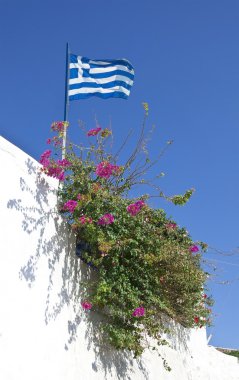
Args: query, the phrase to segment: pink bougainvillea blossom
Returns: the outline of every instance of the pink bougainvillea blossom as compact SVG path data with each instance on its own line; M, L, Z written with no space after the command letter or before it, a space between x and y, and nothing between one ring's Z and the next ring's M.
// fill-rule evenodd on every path
M74 212L74 211L77 206L78 202L74 200L68 200L63 206L64 209L72 213Z
M111 224L114 222L114 216L112 214L108 213L109 214L106 214L99 218L98 223L98 224L103 226Z
M78 200L80 200L82 196L80 195L82 194L78 194L77 197Z
M175 223L170 222L170 223L165 224L165 227L170 230L171 228L172 230L175 229L177 226L177 224Z
M138 214L142 208L143 207L145 206L145 202L143 200L139 200L134 203L129 205L128 207L127 205L127 209L128 213L130 213L131 216L134 216Z
M61 159L63 160L58 160L57 163L59 166L64 167L68 167L72 165L71 162L66 159Z
M51 177L59 179L61 181L63 181L65 179L64 172L63 168L58 165L54 160L50 160L51 150L47 150L42 154L40 158L40 162L43 166L43 167L42 171L47 175Z
M112 170L111 166L112 166L109 162L105 161L99 163L96 168L96 173L99 177L103 178L107 178L108 179L112 174Z
M45 167L48 167L50 165L50 161L49 159L51 155L52 151L51 150L47 150L41 155L40 159L40 163Z
M190 252L195 253L199 251L199 250L198 246L194 245L189 248Z
M46 142L46 144L49 144L47 145L51 144L51 140L52 142L51 138L48 138Z
M143 307L139 307L137 308L133 311L132 316L137 317L141 317L145 315L145 308Z
M96 173L99 177L108 179L111 175L117 175L122 171L122 167L115 165L110 164L108 161L103 161L97 165L96 169Z
M121 174L124 169L124 168L123 166L113 165L112 166L112 174L117 176L117 175Z
M92 308L92 304L88 301L83 301L81 304L84 310L90 310Z
M98 134L101 130L102 128L101 127L97 127L97 128L89 130L87 133L87 136L94 136Z
M80 222L83 226L87 221L85 216L81 216L79 219Z
M207 294L203 294L203 298L206 299L208 297Z
M57 136L54 136L52 139L52 141L55 147L61 146L62 144L62 139Z
M51 129L54 131L61 132L65 131L63 130L69 126L69 123L65 121L56 121L51 124Z
M47 175L52 177L55 178L59 179L60 181L64 181L65 178L63 169L60 167L55 165L52 165L48 166L46 171L45 172Z
M88 217L84 215L80 217L79 220L82 225L86 224L87 223L91 224L93 222L92 218Z
M133 216L137 215L137 214L140 210L137 208L135 204L129 204L131 205L127 206L127 210L129 214L130 212L131 216Z

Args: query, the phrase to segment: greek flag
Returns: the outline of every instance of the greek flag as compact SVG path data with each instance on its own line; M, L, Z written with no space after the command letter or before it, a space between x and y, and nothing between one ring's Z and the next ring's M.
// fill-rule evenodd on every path
M104 60L93 60L72 54L70 54L69 73L69 81L68 94L69 100L84 99L93 96L97 96L103 98L118 97L127 99L130 93L131 88L133 84L134 74L133 66L126 59Z

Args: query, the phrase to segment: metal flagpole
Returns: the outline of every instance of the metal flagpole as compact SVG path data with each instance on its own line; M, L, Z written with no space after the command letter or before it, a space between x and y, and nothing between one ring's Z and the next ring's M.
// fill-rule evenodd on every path
M66 122L68 118L69 100L68 94L69 78L69 45L67 41L66 48L66 62L65 81L65 94L64 113L64 121ZM66 134L67 128L68 127L64 126L64 132L62 144L62 159L66 158L65 157L66 149Z

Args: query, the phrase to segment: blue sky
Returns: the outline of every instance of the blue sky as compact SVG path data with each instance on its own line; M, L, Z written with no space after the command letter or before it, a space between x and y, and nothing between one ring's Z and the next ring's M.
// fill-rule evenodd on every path
M83 120L89 129L94 127L95 116L103 127L107 127L111 121L117 146L131 127L135 132L126 150L132 148L137 138L143 114L142 101L148 101L150 109L148 127L156 126L150 149L153 157L168 139L173 139L174 143L163 157L157 170L167 173L159 183L167 194L176 194L192 187L196 188L196 192L190 202L183 209L172 206L159 199L153 201L151 206L163 208L182 226L186 227L194 239L207 242L209 246L225 252L235 251L239 244L238 232L239 188L239 50L238 46L239 30L239 0L157 0L141 1L108 0L87 2L80 0L27 0L0 0L0 23L1 59L0 82L1 110L0 129L3 136L37 159L46 148L45 142L49 135L49 127L52 121L63 119L64 97L65 49L67 40L73 53L95 59L108 58L128 58L135 68L135 81L129 100L119 99L103 100L95 97L71 103L69 120L71 124L70 137L79 142L83 138L77 120ZM214 308L214 325L209 331L212 335L211 344L227 347L238 348L239 292L239 255L222 255L211 250L205 255L205 260L213 260L217 268L208 286L216 302ZM220 285L221 281L229 281L229 285ZM126 151L122 156L122 164Z

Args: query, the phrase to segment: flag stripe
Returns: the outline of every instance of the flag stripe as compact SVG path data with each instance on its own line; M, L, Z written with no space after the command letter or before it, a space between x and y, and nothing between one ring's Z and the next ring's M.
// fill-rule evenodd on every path
M103 84L111 82L118 81L125 82L125 77L120 75L116 75L106 78L98 78L98 79L87 77L82 78L81 76L80 78L78 77L70 78L69 83L70 85L78 83L94 83ZM132 88L133 82L133 81L129 79L127 79L127 84L131 86Z
M106 83L88 82L86 84L86 82L71 84L69 86L69 90L83 88L87 87L90 88L112 88L116 86L123 87L129 90L131 89L131 85L129 85L126 83L122 81L119 81L115 80L117 81L113 81Z
M116 69L116 65L104 66L105 67L100 66L96 67L92 65L83 64L81 65L80 63L80 67L82 68L89 69L89 72L92 73L100 73L113 71ZM130 73L132 76L133 74L132 70L122 65L117 65L117 69L120 70ZM79 68L79 64L71 63L70 64L70 69L72 69Z
M94 68L93 69L92 65L89 71L90 71L90 73L94 74L108 72L115 71L115 66L102 67ZM117 68L117 70L120 70L133 76L132 71L125 67L120 65L118 65Z
M128 72L121 70L117 70L117 69L113 71L101 73L91 73L91 71L86 69L82 71L84 72L83 73L82 77L102 78L111 77L109 76L116 75L121 75L126 77L132 80L134 79L134 75ZM73 75L75 75L75 69L76 71L75 67L74 69L70 69L70 72L73 70ZM72 77L71 72L70 74L71 79Z
M96 60L89 60L88 64L89 63L91 67L111 66L113 65L118 66L118 65L122 65L132 70L133 70L133 67L128 60L124 59L119 60L115 59L116 60L108 60L104 61ZM84 63L86 63L85 61Z
M99 97L103 99L114 98L119 98L128 99L128 95L127 95L122 92L113 91L115 92L105 93L101 93L97 92L93 93L87 93L71 95L69 96L69 100L71 101L73 100L86 99L90 97L95 96Z
M118 91L125 93L127 96L131 92L123 87L117 86L113 86L115 87L107 88L90 88L84 87L86 88L73 89L69 90L69 95L74 95L78 93L80 94L83 93L92 93L92 94L97 92L102 93L111 93L115 91L120 92Z
M133 70L133 67L129 61L125 59L99 60L91 60L88 58L79 56L72 54L70 56L70 62L73 63L89 64L93 67L93 66L98 67L103 66L122 65L127 67Z

